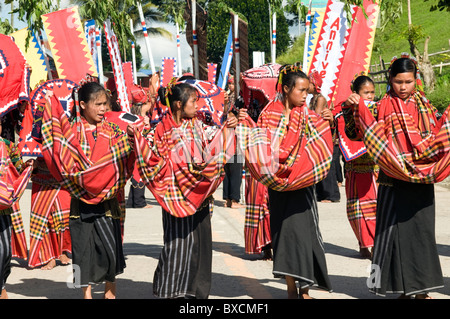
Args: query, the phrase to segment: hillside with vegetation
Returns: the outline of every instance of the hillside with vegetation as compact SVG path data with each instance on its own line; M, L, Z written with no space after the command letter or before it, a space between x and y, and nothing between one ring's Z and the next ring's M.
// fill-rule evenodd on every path
M430 12L430 2L419 0L411 0L411 13L412 23L417 26L420 25L424 36L430 36L428 47L428 54L444 51L450 49L450 26L449 22L450 14L447 10ZM394 22L389 22L383 30L377 28L372 56L371 64L379 64L382 59L387 68L393 56L399 55L403 52L410 52L409 43L403 34L408 25L407 8L406 0L404 0L402 13L401 17ZM428 97L433 104L441 110L450 105L450 66L443 66L441 73L439 67L433 68L437 79L436 87L434 91L430 92L425 88ZM304 41L304 36L300 36L294 42L291 48L283 54L277 57L277 64L292 63L302 60ZM445 52L430 57L432 64L437 65L442 62L445 63L450 63L450 52ZM423 53L424 47L425 37L416 42L421 53Z

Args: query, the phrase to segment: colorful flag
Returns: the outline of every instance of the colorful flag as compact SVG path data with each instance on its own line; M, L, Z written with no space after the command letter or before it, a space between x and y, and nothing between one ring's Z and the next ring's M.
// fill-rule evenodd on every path
M94 64L96 67L97 73L99 74L98 54L97 49L97 42L96 44L97 39L96 30L97 32L95 21L96 20L93 19L89 20L84 23L85 29L85 33L89 50L92 56Z
M161 86L165 86L170 82L172 78L177 76L176 65L176 58L164 57L162 59L162 63L160 80L160 84Z
M352 26L352 30L348 41L346 53L343 59L342 65L333 100L339 103L345 100L351 93L350 85L355 75L363 71L368 72L371 58L375 34L379 13L379 6L371 0L364 0L363 5L368 18L365 17L362 8L357 7L356 12L356 18L353 22Z
M24 101L29 101L29 89L30 71L25 67L26 61L22 52L14 42L12 37L0 33L0 116L2 116L13 109L17 108L19 102Z
M77 6L42 15L42 19L44 27L46 33L58 74L59 78L64 79L68 79L78 83L89 74L94 77L98 76L88 45L80 18Z
M311 13L310 20L310 32L308 42L306 58L306 63L304 67L303 65L303 69L308 75L311 65L312 57L316 47L324 18L325 8L319 8Z
M217 64L213 63L209 63L207 64L208 68L208 81L214 84L215 84L217 71Z
M230 26L227 42L225 49L224 55L222 61L221 69L219 75L217 84L220 88L225 89L227 83L227 79L231 65L232 60L233 56L233 40L232 27Z
M130 113L130 105L125 80L120 53L119 45L111 24L109 19L104 22L105 35L107 42L109 53L113 71L116 88L118 95L118 100L122 110Z
M47 80L47 70L45 60L42 49L37 38L33 32L29 44L28 49L26 49L26 39L28 35L28 28L24 28L11 34L16 44L22 52L28 64L32 70L30 77L30 88L34 88L40 83Z
M342 63L346 50L349 36L351 29L351 21L348 21L344 8L344 3L334 0L329 0L325 13L325 15L317 45L311 64L310 72L318 71L323 81L321 89L321 93L327 100L330 105L333 101L333 98L342 65ZM350 8L354 21L356 11L355 6L351 5Z

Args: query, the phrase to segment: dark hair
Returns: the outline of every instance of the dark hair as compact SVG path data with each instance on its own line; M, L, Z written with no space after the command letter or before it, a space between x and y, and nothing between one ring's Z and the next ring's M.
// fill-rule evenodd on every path
M353 92L359 93L360 90L363 85L367 83L370 83L374 85L374 81L369 77L365 75L359 75L353 82L351 88Z
M93 99L94 99L101 93L105 94L109 101L109 95L106 90L103 86L96 82L87 82L77 89L76 87L72 93L72 98L74 102L74 106L72 107L70 119L68 120L72 121L76 118L77 114L76 113L76 103L80 104L81 101L88 103ZM78 100L76 97L75 90L77 90ZM80 106L80 115L82 115L82 110Z
M406 73L411 72L415 75L413 76L416 77L417 68L415 63L409 58L400 58L396 60L395 60L390 67L389 71L389 75L390 79L391 79L400 73Z
M197 93L196 89L191 85L187 83L179 83L171 87L171 91L168 95L168 101L170 105L172 112L173 110L173 106L175 101L180 101L183 109L184 107L193 93ZM165 87L159 87L158 93L160 100L162 104L167 106L166 97L165 95L168 89Z
M296 69L295 66L285 65L280 68L280 72L279 79L281 75L281 93L284 97L285 94L283 88L285 86L287 86L289 91L287 92L291 92L294 87L297 80L299 78L305 79L309 81L309 77L302 71L300 69ZM278 83L277 86L279 85Z

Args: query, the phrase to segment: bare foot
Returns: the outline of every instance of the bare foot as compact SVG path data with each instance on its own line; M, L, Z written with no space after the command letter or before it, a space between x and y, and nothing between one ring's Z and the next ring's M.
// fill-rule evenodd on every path
M301 289L300 287L299 291L299 295L300 299L312 299L312 298L309 294L309 289L307 288Z
M65 265L69 264L71 260L68 256L67 253L64 252L59 258L60 262L64 265Z
M231 203L231 208L245 208L245 205L240 204L239 202L233 201Z
M116 299L116 283L114 282L106 282L105 284L105 288L104 299Z
M427 294L419 294L415 296L415 299L434 299L431 297Z
M53 260L50 260L47 264L40 268L43 270L49 270L53 269L56 265L56 263L55 259L51 259Z
M88 285L90 286L84 287L82 288L84 297L84 299L92 299L92 294L91 285Z
M7 294L6 289L3 289L0 294L0 299L8 299L8 295Z
M329 200L323 200L320 202L325 203L330 203L333 201Z

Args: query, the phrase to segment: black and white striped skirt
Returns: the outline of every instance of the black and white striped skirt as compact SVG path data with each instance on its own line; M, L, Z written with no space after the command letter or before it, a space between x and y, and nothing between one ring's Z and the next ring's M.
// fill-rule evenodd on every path
M125 266L125 261L123 250L120 219L105 215L105 211L118 210L118 202L113 200L107 203L101 203L97 205L88 205L72 199L71 210L71 215L77 215L72 210L76 209L79 217L75 218L71 217L69 223L72 245L72 263L74 271L74 284L76 288L85 287L91 284L106 282L115 282L116 275L123 273Z
M378 295L384 296L388 293L396 293L410 295L425 293L432 290L443 287L443 277L435 237L435 208L434 185L430 184L417 184L394 180L393 186L380 185L378 191L377 218L371 274L367 281L370 291Z
M6 280L10 274L11 270L11 260L12 256L11 243L11 238L12 224L10 215L0 215L0 280L1 290L5 289Z
M158 264L154 274L153 287L154 295L160 298L190 298L205 299L209 296L211 285L212 261L212 237L209 205L205 205L190 217L178 218L163 210L162 214L164 234L164 245L160 255Z

